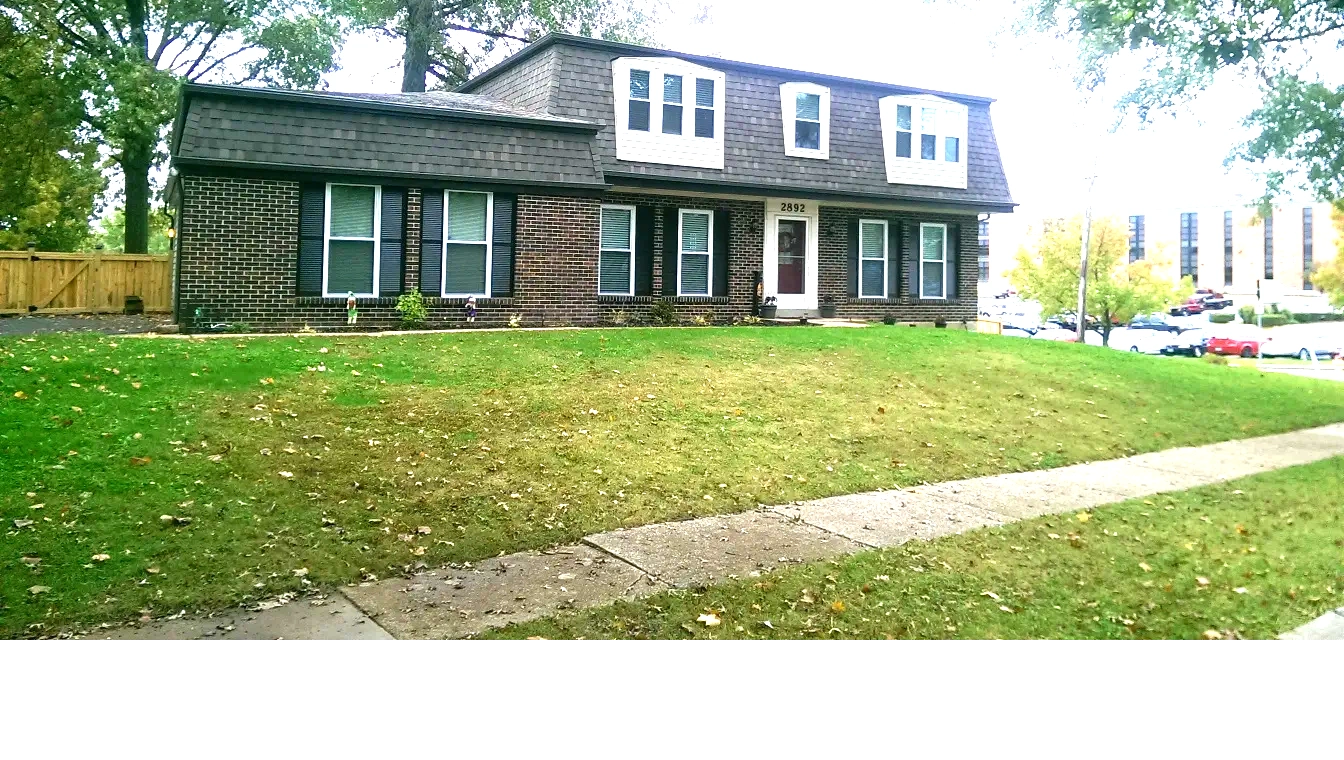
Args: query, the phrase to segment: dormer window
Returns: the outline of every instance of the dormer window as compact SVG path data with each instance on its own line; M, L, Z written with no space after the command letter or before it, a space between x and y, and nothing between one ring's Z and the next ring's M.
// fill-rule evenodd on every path
M682 83L683 77L679 75L665 74L663 80L662 133L682 135L683 110L682 104Z
M830 97L829 89L815 84L798 82L781 84L780 89L785 155L826 160L829 152L829 131Z
M965 146L968 127L969 109L961 103L930 95L883 96L879 101L888 183L958 188L967 188L967 166Z
M631 70L629 76L629 115L628 122L630 130L648 131L650 123L650 72L641 70Z
M722 170L724 165L724 136L725 76L722 72L671 57L616 58L611 65L616 118L615 131L617 159L621 161L664 164Z

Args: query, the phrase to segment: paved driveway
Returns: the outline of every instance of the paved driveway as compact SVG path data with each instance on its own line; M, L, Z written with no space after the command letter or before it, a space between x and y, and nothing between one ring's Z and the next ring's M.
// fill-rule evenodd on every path
M160 325L172 323L171 315L165 314L131 315L107 314L103 315L38 315L0 318L0 335L27 335L60 332L95 332L109 334L126 334L150 332Z

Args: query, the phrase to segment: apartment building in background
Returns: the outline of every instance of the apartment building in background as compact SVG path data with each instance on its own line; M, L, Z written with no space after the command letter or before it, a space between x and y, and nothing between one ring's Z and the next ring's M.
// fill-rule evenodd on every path
M1316 311L1330 308L1324 297L1313 289L1309 276L1313 266L1336 257L1342 240L1329 203L1274 206L1273 213L1262 219L1255 210L1245 207L1192 207L1155 210L1140 207L1094 211L1094 218L1111 217L1128 228L1128 260L1152 260L1174 282L1188 274L1198 286L1229 294L1238 305L1254 303L1258 286L1263 301L1299 311ZM1037 236L1041 230L1060 221L1063 215L994 215L980 225L980 292L985 298L1009 290L1018 250Z

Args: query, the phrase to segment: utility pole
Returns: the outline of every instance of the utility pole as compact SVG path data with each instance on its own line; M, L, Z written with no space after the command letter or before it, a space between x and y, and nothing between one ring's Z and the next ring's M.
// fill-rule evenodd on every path
M1092 214L1092 193L1096 179L1095 162L1094 169L1088 183L1087 200L1082 231L1080 271L1080 278L1078 294L1077 325L1077 343L1086 345L1086 332L1087 312L1086 294L1091 220Z

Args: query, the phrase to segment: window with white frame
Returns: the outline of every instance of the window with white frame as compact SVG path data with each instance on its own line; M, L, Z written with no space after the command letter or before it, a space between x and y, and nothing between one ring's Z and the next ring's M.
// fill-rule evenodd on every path
M931 95L902 95L881 97L879 103L888 183L894 183L959 188L967 187L967 136L969 112L968 106L948 99Z
M887 222L883 220L859 220L859 265L860 285L859 294L861 298L885 298L887 283Z
M723 170L724 166L724 116L726 75L721 71L672 57L623 57L612 60L611 65L615 111L615 141L618 160Z
M629 78L628 129L647 132L650 128L650 72L645 70L630 70Z
M634 274L635 206L602 205L601 209L599 267L599 295L633 295Z
M945 298L946 290L945 278L947 255L947 227L943 224L921 223L920 228L920 298Z
M444 223L443 296L448 297L489 296L492 265L491 220L493 212L493 193L449 191L445 194Z
M803 82L788 82L780 85L781 99L781 112L784 135L785 152L787 156L823 159L828 159L829 140L830 91L827 87Z
M379 249L378 231L380 223L381 188L377 186L328 184L326 188L326 224L324 244L323 293L329 297L344 297L351 292L360 297L376 297L379 287L378 259Z
M665 74L663 78L662 101L662 133L667 134L681 135L683 131L683 117L682 94L683 75Z
M710 296L713 242L713 212L706 210L691 210L681 209L679 215L679 235L678 294L686 296Z

